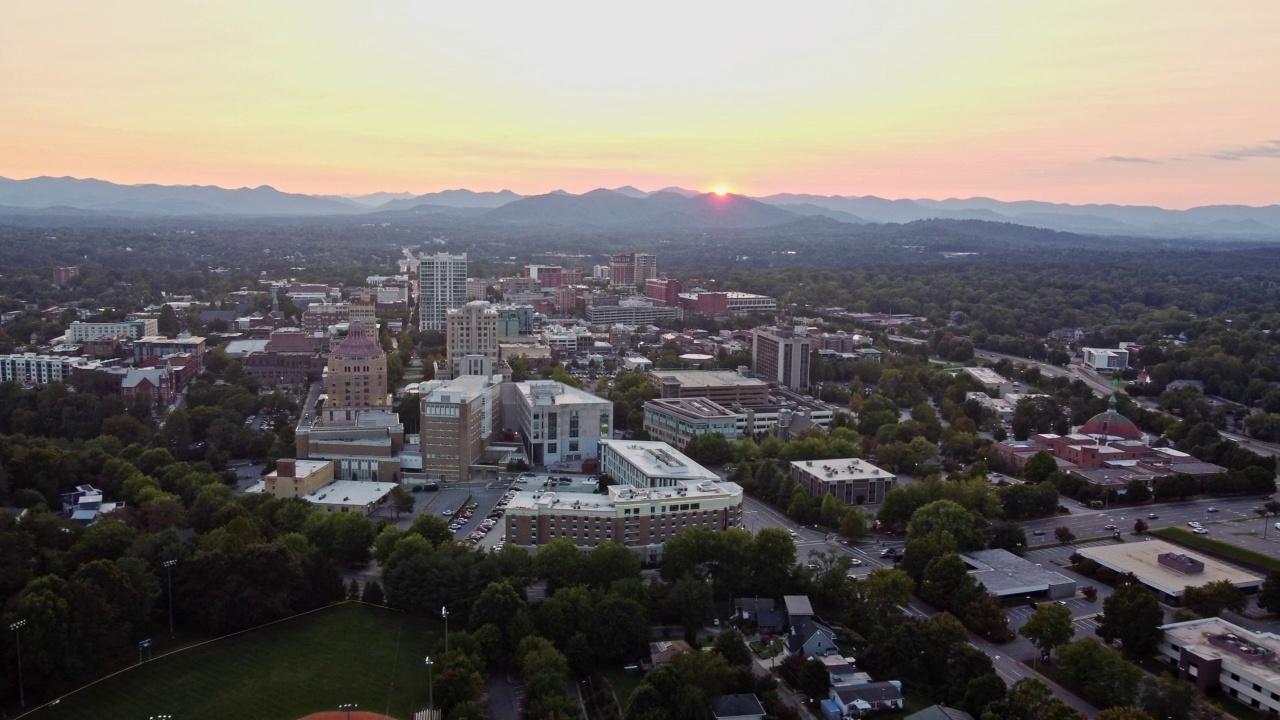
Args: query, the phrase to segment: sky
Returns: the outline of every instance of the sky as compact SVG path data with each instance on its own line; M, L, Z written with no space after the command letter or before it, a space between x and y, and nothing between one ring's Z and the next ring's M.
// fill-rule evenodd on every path
M754 196L783 192L911 198L983 197L1186 207L1219 203L1280 204L1280 3L1275 0L1109 0L739 2L527 2L326 1L0 0L0 177L89 176L115 182L271 187L302 193L427 192L460 187L533 193L631 185L648 190L674 185L707 191L718 186Z

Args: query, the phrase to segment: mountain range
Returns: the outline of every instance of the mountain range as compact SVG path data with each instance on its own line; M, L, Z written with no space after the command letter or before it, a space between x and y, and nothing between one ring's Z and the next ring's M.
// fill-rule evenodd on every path
M0 214L83 214L185 216L197 215L276 216L373 215L388 219L407 214L440 213L482 224L608 227L737 229L779 226L817 216L843 223L903 223L926 219L983 220L1085 234L1163 237L1215 237L1280 239L1280 206L1215 205L1176 210L1157 207L1107 204L1073 205L1035 201L1001 201L988 198L948 199L886 199L873 196L828 196L784 193L754 198L731 194L719 196L676 187L650 192L627 186L576 195L560 190L528 197L508 190L484 193L462 188L418 195L407 193L376 193L358 196L310 195L281 192L268 186L228 189L215 186L123 185L95 179L41 177L21 180L0 178Z

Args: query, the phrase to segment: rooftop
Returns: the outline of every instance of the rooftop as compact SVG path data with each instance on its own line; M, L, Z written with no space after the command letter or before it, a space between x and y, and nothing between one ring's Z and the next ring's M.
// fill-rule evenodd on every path
M606 404L612 406L611 401L581 389L555 381L542 380L516 383L517 390L531 405L547 405L562 406L578 404L584 405L589 404L593 405Z
M766 712L757 697L753 694L737 694L733 695L724 695L713 697L711 702L714 718L728 718L748 716L763 716Z
M397 483L364 481L338 480L327 484L307 495L303 499L310 503L320 505L366 506L376 502L388 494L396 487Z
M462 404L469 402L494 386L501 383L501 376L490 376L475 375L461 377L451 380L434 380L421 383L418 390L422 402Z
M1000 596L1017 595L1047 591L1051 586L1074 585L1075 581L1066 575L1040 566L1003 549L972 551L962 557L973 570L969 573L977 581L982 583L990 593Z
M294 477L306 477L322 469L333 462L329 460L294 459L286 462L292 462L294 466ZM277 470L273 470L266 476L270 477L274 476L278 477L279 464L283 461L277 460Z
M665 410L675 413L699 419L724 418L735 418L736 414L722 406L706 398L674 398L670 399L655 399L647 401L644 405L651 406L657 410Z
M793 461L790 465L824 482L834 482L879 479L894 479L894 475L859 458L846 458L840 459Z
M764 381L754 378L745 377L732 370L651 370L648 374L660 383L676 383L683 386L729 387L736 386L768 386Z
M681 452L664 442L650 441L602 439L599 444L637 468L643 474L650 477L673 477L678 476L683 479L695 480L719 481L718 476Z
M1008 382L1005 378L989 368L981 367L968 367L964 369L966 373L984 385L1000 385Z
M804 595L792 595L782 597L788 615L795 616L805 615L810 616L814 615L812 605L808 597Z
M594 482L573 484L546 490L520 491L510 500L507 509L508 513L521 510L532 511L571 510L578 515L599 514L613 516L619 506L627 507L660 501L677 500L694 500L742 495L742 488L735 483L726 482L685 482L675 487L655 488L638 488L626 485L615 485L607 488L609 494L603 495L591 491L598 485Z
M1104 546L1081 548L1077 551L1081 556L1094 561L1117 572L1128 572L1134 574L1142 583L1173 597L1181 596L1186 586L1198 586L1217 581L1226 580L1241 588L1258 587L1262 582L1262 578L1203 555L1187 552L1179 546L1160 540L1149 539L1141 542L1128 542ZM1189 556L1204 564L1204 571L1193 575L1182 574L1159 564L1157 557L1166 553Z
M1231 673L1243 670L1252 676L1251 680L1265 682L1271 689L1280 686L1280 637L1274 633L1262 633L1254 632L1219 618L1213 617L1162 626L1167 640L1203 658L1223 660L1224 666L1232 665Z

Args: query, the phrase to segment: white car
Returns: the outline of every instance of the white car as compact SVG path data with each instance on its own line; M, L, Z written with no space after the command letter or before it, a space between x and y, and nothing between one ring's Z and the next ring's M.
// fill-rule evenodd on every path
M1193 533L1202 535L1205 534L1209 534L1208 530L1202 527L1197 527L1193 529Z
M850 562L851 566L862 566L864 561L860 561L862 560L856 558L852 558Z

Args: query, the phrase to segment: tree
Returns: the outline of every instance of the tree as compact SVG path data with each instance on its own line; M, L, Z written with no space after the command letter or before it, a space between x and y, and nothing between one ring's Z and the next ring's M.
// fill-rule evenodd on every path
M360 599L361 593L360 587L358 581L354 578L352 578L349 583L346 589L346 594L348 599L356 600Z
M568 538L557 538L543 545L534 557L534 573L548 582L547 592L551 593L560 588L578 584L582 574L583 555L580 549Z
M1008 626L1008 616L1004 609L997 600L986 591L984 586L978 583L976 597L964 608L961 617L967 627L992 642L1003 642L1013 638Z
M365 584L361 598L362 602L374 605L385 605L384 593L380 584L378 581L369 581Z
M815 658L805 662L798 675L797 682L798 689L807 697L812 700L818 700L826 698L830 689L830 675L822 661Z
M1162 634L1159 628L1163 621L1163 613L1155 597L1149 590L1135 583L1121 584L1104 602L1104 610L1096 633L1108 642L1120 641L1126 653L1136 657L1148 657L1154 652Z
M1026 534L1021 525L1013 522L1001 522L994 526L989 547L1007 550L1013 552L1020 552L1026 545Z
M179 330L178 322L175 311L167 302L161 309L157 322L157 329L160 334L168 338L174 338Z
M860 540L866 537L868 533L867 528L867 516L865 512L858 508L851 508L845 512L840 521L840 534L851 540Z
M1068 544L1072 542L1076 539L1076 536L1068 526L1060 526L1054 530L1055 537L1061 544Z
M1075 633L1072 613L1067 607L1045 603L1040 605L1018 632L1025 637L1045 656L1050 655L1054 649L1068 643Z
M727 628L716 636L714 643L715 650L720 653L731 666L740 667L750 666L752 662L752 655L741 632L734 628Z
M699 463L710 465L723 465L733 461L734 457L734 448L722 433L706 433L694 437L689 441L684 450L685 454Z
M618 580L640 577L640 562L638 556L630 549L619 543L611 541L603 541L582 558L581 569L581 581L589 587L596 589L606 589Z
M1117 652L1103 645L1092 638L1085 638L1066 645L1059 652L1059 667L1065 680L1071 685L1079 689L1086 699L1101 708L1125 705L1138 697L1143 671L1127 661Z
M1196 688L1194 684L1171 677L1161 675L1157 677L1147 679L1143 686L1139 706L1152 717L1168 720L1195 720L1201 717L1206 704L1205 698Z
M1154 720L1151 715L1139 708L1130 706L1109 708L1100 712L1098 716L1099 720Z
M867 612L883 622L902 613L901 607L909 601L913 584L911 578L904 571L888 568L877 568L858 584Z
M1259 597L1259 606L1271 613L1280 613L1280 570L1272 570L1269 573L1261 589Z
M1147 483L1142 480L1132 480L1126 486L1124 497L1128 503L1144 503L1151 499L1153 493Z
M416 503L415 496L402 485L397 484L391 491L390 496L393 508L397 518L402 514L412 512Z
M947 532L954 538L960 550L964 551L978 549L984 546L982 533L978 528L974 514L959 504L950 500L938 500L922 506L911 515L907 530L909 538L931 535L940 532Z
M991 703L982 716L983 720L1080 720L1080 715L1072 708L1053 696L1052 691L1043 683L1033 678L1023 678L1010 687L1004 699Z
M948 553L930 561L925 568L919 590L921 598L939 608L960 614L976 596L978 591L975 582L958 554Z
M984 711L988 706L1005 698L1007 693L1007 687L1003 679L994 672L990 672L971 680L967 684L964 695L958 706L976 718L982 717Z
M705 581L693 574L686 574L673 585L669 598L673 614L679 617L686 630L687 635L691 635L714 615L714 606L711 588Z
M1037 484L1047 480L1058 471L1057 461L1052 454L1047 451L1038 451L1028 459L1023 469L1023 478L1030 484Z
M424 537L432 546L437 546L453 538L452 532L448 527L448 523L442 518L432 513L423 513L414 518L407 532Z
M1221 580L1198 586L1187 586L1184 591L1183 600L1184 606L1202 617L1212 617L1220 615L1224 609L1239 613L1243 611L1247 603L1247 598L1243 591L1227 580Z

